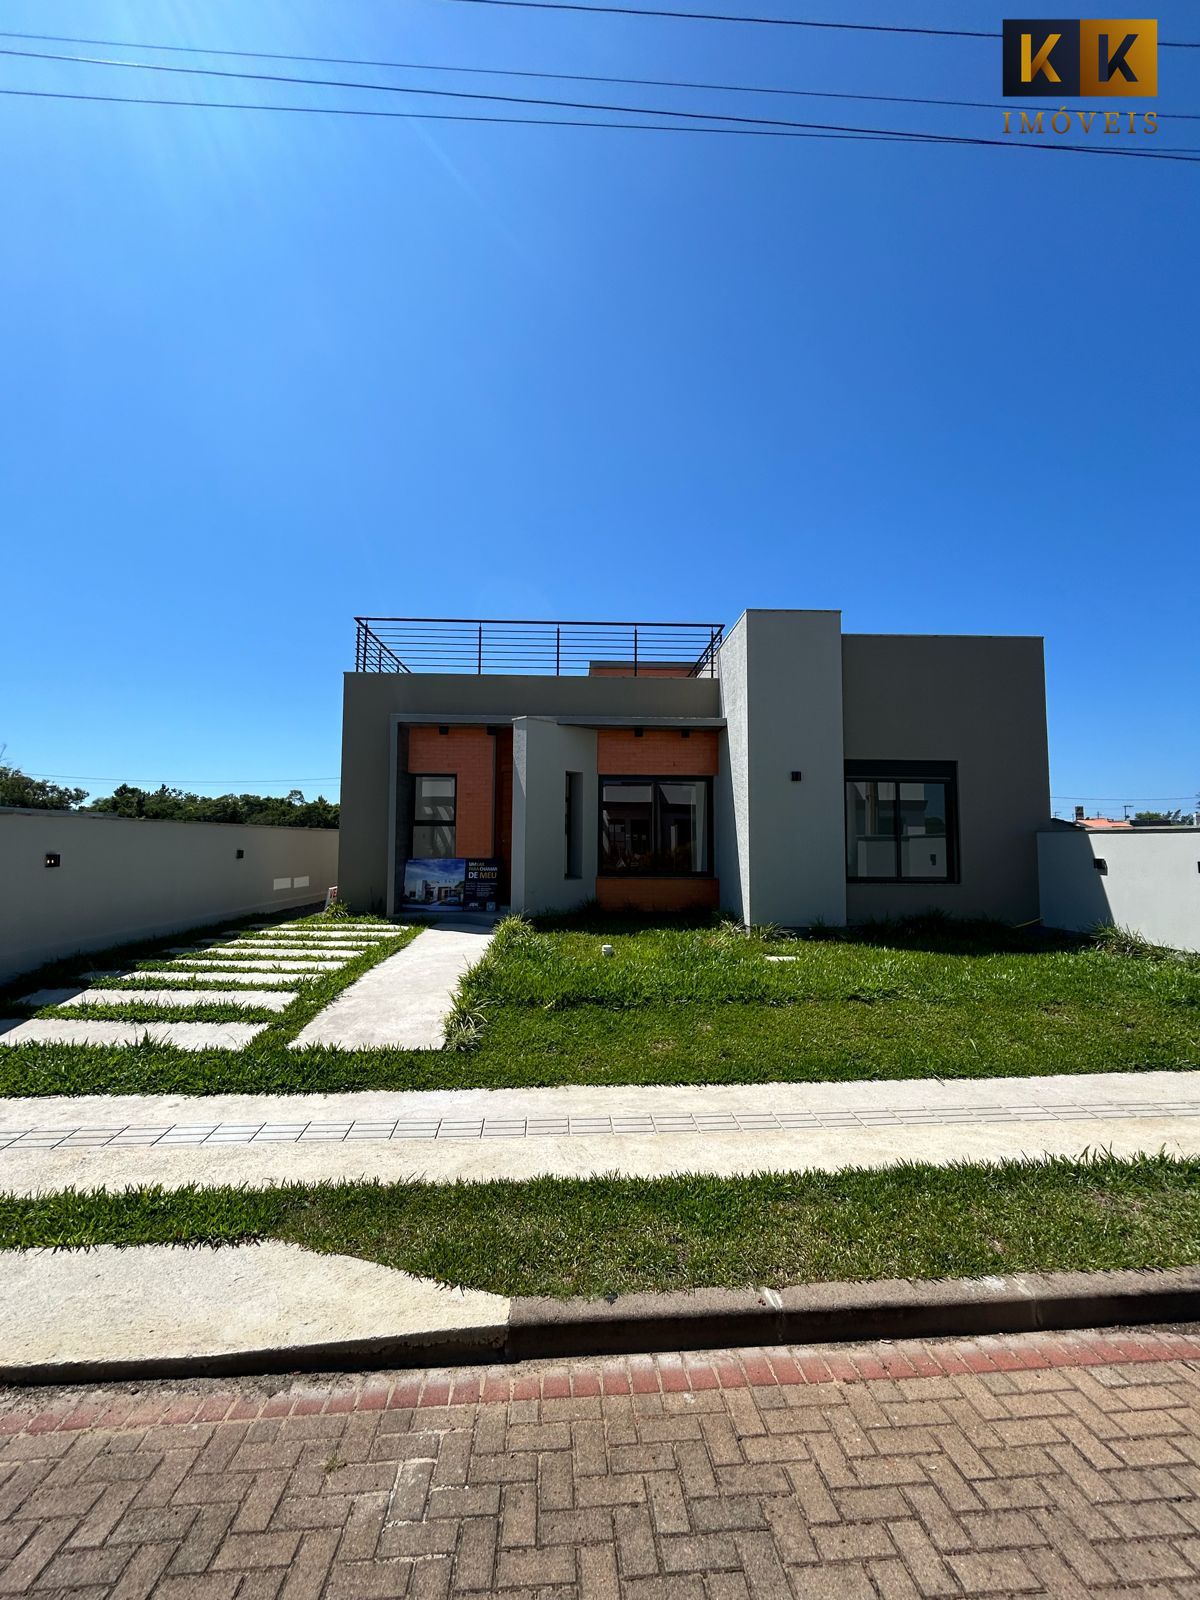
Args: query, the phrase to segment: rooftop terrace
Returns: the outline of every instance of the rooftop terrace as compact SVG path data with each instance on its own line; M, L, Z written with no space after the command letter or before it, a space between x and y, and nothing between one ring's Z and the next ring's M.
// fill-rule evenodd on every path
M355 672L425 673L685 677L717 676L717 655L725 632L722 623L616 622L434 618L356 617Z

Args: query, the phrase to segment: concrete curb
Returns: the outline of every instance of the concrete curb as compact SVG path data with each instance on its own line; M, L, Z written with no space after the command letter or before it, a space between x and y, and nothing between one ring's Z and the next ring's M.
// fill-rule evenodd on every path
M181 1376L221 1376L459 1365L759 1346L877 1342L1200 1321L1200 1266L1169 1270L999 1276L977 1279L812 1284L778 1291L717 1289L576 1300L525 1297L512 1300L508 1321L440 1330L239 1351L185 1353L146 1359L0 1364L0 1381L10 1384L79 1384Z

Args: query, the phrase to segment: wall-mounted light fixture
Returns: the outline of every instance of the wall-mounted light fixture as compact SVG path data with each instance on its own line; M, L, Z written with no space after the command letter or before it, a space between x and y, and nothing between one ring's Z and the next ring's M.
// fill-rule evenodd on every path
M797 783L802 781L802 772L799 770L792 770L790 773L790 781Z
M243 848L237 848L235 854L235 858L240 860L244 858L245 852Z
M1095 858L1093 862L1094 868L1102 875L1107 875L1108 871L1108 867L1106 859L1102 858Z
M59 868L61 861L60 853L47 851L44 856L44 866L47 868Z
M644 737L644 733L645 731L643 727L634 727L633 732L635 737L640 738Z
M449 727L446 725L440 725L438 728L439 735L445 736L449 734Z

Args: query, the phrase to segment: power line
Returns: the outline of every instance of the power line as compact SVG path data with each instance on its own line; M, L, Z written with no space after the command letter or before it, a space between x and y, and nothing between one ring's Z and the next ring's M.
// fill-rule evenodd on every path
M1052 795L1050 799L1060 801L1089 801L1108 804L1128 804L1157 802L1164 803L1170 801L1193 800L1195 791L1189 793L1166 796L1139 797L1125 795L1119 796L1101 796L1093 794L1083 795Z
M837 21L822 21L803 19L691 11L661 8L595 5L579 0L454 0L456 4L487 4L512 8L636 16L810 29L908 35L980 39L997 39L1003 37L999 32ZM1200 49L1200 41L1159 41L1160 47Z
M660 124L597 122L591 120L506 117L379 111L357 108L189 101L140 97L71 94L63 92L5 89L1 93L30 97L145 104L194 106L209 109L246 109L452 121L619 128L647 131L699 132L784 137L826 137L872 139L881 142L904 142L1053 150L1097 156L1120 156L1141 160L1173 160L1193 164L1200 161L1200 151L1170 148L1151 151L986 137L741 116L730 113L694 112L590 102L580 102L325 79L309 79L291 75L244 73L230 69L186 67L160 63L134 62L0 48L0 55L168 73L273 82L486 101L490 103L684 119L684 126L677 122ZM736 127L709 127L710 122L736 123Z
M352 107L327 107L268 103L203 101L169 98L90 94L0 87L0 95L76 102L293 113L392 120L452 122L477 124L627 130L791 139L858 139L879 142L922 142L922 135L902 134L890 139L878 138L866 132L793 132L782 130L623 122L602 122L584 119L510 117L469 114L397 111ZM1181 161L1200 158L1170 157ZM964 139L946 142L978 142Z
M275 778L245 777L201 780L177 778L166 780L160 774L148 775L134 775L126 774L118 778L87 774L67 774L40 772L27 772L23 770L21 775L43 779L78 781L100 783L125 783L130 781L157 782L171 785L194 784L201 786L211 786L223 783L267 783L272 784L329 783L340 782L340 777L301 777Z
M1012 103L947 98L863 93L755 84L734 84L678 79L666 79L544 71L534 69L492 68L359 58L230 49L72 36L64 36L0 30L0 38L111 48L128 48L255 60L295 62L318 65L363 66L386 70L399 70L663 88L744 94L751 94L991 110L1015 109ZM1158 120L1200 120L1200 113L1157 112ZM1054 112L1058 107L1029 105L1021 101L1020 110Z

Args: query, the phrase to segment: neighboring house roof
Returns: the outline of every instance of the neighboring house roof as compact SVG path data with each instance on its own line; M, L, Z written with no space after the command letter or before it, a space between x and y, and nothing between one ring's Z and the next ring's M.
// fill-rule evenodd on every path
M1078 819L1076 824L1086 829L1101 829L1105 830L1120 829L1131 830L1134 825L1129 819L1111 819L1098 817Z

